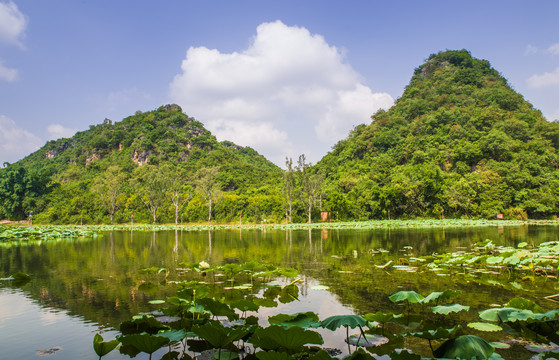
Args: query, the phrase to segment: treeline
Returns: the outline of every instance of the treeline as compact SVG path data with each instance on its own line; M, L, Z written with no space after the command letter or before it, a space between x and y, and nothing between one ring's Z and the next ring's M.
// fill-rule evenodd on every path
M133 221L146 223L201 222L307 222L320 220L320 211L329 211L332 219L347 220L429 218L494 218L501 214L510 219L556 218L559 214L559 122L547 122L542 114L509 86L506 80L487 61L473 58L467 50L436 53L416 69L408 86L392 108L372 115L372 124L358 126L316 165L310 167L303 154L295 163L288 158L283 171L249 147L241 147L227 141L220 142L196 120L185 115L177 105L167 105L150 112L136 114L114 124L109 121L78 133L70 139L52 140L41 149L19 162L0 169L0 218L23 219L33 210L35 221L50 223L120 223Z

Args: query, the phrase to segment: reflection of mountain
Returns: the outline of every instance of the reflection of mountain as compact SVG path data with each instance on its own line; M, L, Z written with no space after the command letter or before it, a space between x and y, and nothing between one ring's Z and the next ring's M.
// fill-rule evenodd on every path
M22 287L23 291L42 305L64 309L87 320L115 327L133 314L151 309L147 300L161 297L165 294L148 295L137 289L143 280L149 281L162 290L163 286L156 284L164 279L164 274L147 275L138 273L140 269L151 267L166 267L170 269L169 279L177 279L176 266L182 262L189 264L204 260L214 265L230 262L255 261L296 268L303 274L329 286L331 292L339 296L341 303L354 307L359 312L377 311L381 308L393 306L388 302L388 295L404 288L426 293L452 288L462 289L467 299L463 302L474 306L487 299L498 302L507 300L510 295L496 287L475 286L475 292L466 289L466 278L440 277L430 273L419 274L393 270L386 272L373 267L392 260L396 263L407 255L401 251L406 246L413 246L408 253L414 256L426 255L438 251L452 251L461 246L469 248L472 243L488 238L511 245L522 241L537 242L559 240L559 234L556 227L525 227L450 229L411 229L363 231L266 231L240 231L230 230L207 232L113 232L95 240L45 242L23 246L0 246L0 278L21 270L32 276L32 281ZM370 249L386 248L389 252L371 256ZM187 276L200 276L197 272Z

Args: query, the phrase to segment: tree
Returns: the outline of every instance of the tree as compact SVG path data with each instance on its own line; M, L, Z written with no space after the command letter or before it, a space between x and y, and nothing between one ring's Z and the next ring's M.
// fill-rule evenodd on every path
M109 214L111 226L113 223L114 215L117 209L117 200L125 181L126 177L125 175L118 166L109 166L103 175L95 180L95 182L91 189L94 192L98 194L101 199L104 208Z
M48 175L39 172L35 170L29 170L23 167L15 165L9 165L0 172L0 206L5 214L11 219L16 220L24 219L29 211L37 212L37 204L42 195L46 194L50 189L47 185L49 181Z
M219 171L219 167L212 167L210 168L200 168L197 172L195 176L196 180L195 181L196 190L204 199L208 205L208 223L211 224L212 212L212 202L216 200L220 196L221 192L219 186L217 182L217 178Z
M312 209L316 200L320 193L324 176L320 173L310 174L310 168L311 164L306 162L305 154L299 155L297 170L299 174L301 189L301 199L305 206L305 211L308 217L308 222L310 225L311 219Z
M288 206L288 214L289 218L288 219L290 224L292 221L292 212L293 202L296 196L296 189L297 191L296 182L296 177L295 170L293 167L293 162L291 158L286 158L286 169L283 174L283 194Z
M177 169L171 171L169 178L169 193L171 197L171 201L175 209L175 224L178 224L179 213L186 203L189 201L190 197L185 184L185 176L178 167Z
M136 170L136 187L139 187L138 191L140 195L140 198L151 214L153 219L153 223L155 224L157 220L157 210L164 204L167 197L169 185L169 178L167 173L162 168L152 165L143 165Z

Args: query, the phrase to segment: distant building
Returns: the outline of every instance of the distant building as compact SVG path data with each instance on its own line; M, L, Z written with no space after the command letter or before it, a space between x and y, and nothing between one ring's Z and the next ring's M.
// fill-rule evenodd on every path
M105 118L103 122L104 125L111 125L113 124L112 120L111 120L107 118Z

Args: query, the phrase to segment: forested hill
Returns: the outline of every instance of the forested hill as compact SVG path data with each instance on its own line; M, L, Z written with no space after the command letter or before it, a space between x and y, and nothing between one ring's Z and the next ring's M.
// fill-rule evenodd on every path
M493 218L498 214L513 218L549 218L559 215L559 123L546 121L542 114L509 86L506 81L487 61L473 58L467 50L441 52L430 56L426 62L416 69L402 96L390 110L375 113L371 124L356 127L346 140L341 141L316 165L316 170L325 173L329 207L348 218L429 217L476 217Z
M221 221L236 219L244 208L254 208L254 202L261 202L262 211L281 213L281 170L251 148L238 146L228 141L219 142L201 123L185 115L178 105L165 105L152 112L139 112L116 123L107 120L70 138L48 142L44 147L20 161L0 169L0 218L22 219L32 210L37 221L53 223L108 222L112 211L116 222L128 222L133 214L136 221L151 222L155 207L158 222L172 222L177 209L173 204L173 195L177 195L181 214L185 215L185 220L196 221L208 219L207 198L199 183L203 177L217 186L210 189L213 200L220 199L218 206L214 205L213 214ZM116 192L115 198L107 198L107 194ZM153 199L158 192L162 199Z

